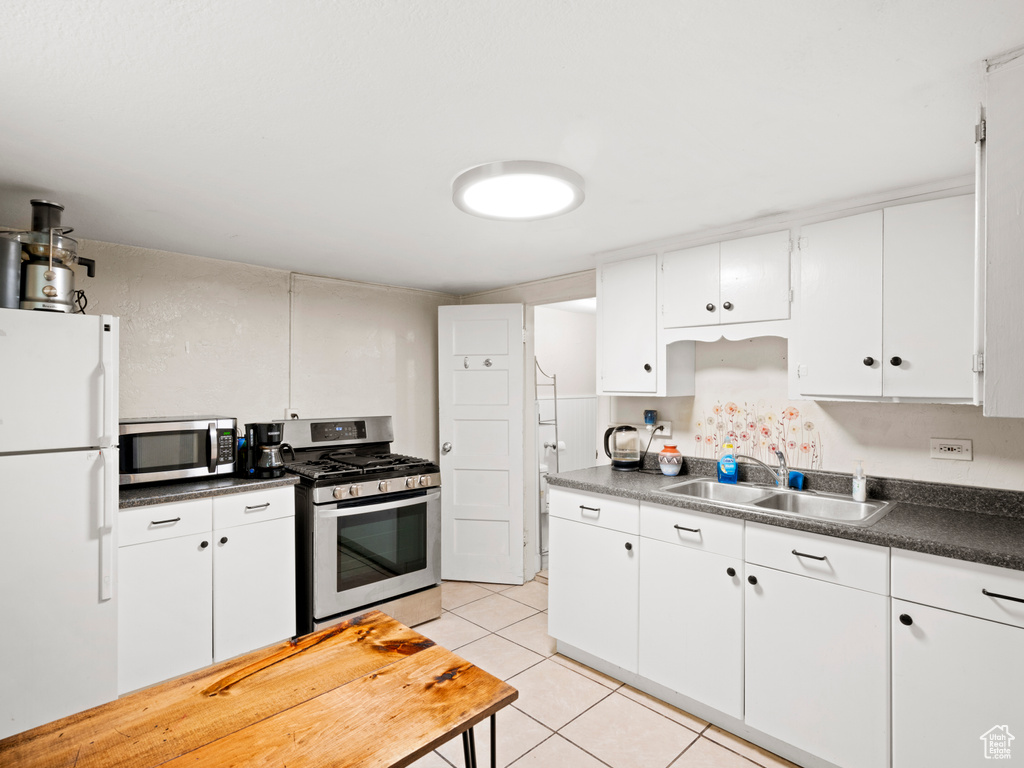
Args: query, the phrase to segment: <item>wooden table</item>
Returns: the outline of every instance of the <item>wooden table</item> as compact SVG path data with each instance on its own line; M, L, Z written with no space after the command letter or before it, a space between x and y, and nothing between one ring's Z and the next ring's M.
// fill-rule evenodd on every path
M468 768L476 765L472 727L490 716L492 766L495 752L495 713L519 697L515 689L384 614L374 610L331 628L197 671L0 741L0 764L6 768L113 768L270 766L405 767L461 732Z

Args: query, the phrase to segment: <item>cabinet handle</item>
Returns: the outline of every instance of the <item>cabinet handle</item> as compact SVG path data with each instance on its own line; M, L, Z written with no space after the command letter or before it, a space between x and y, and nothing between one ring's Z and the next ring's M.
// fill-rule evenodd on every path
M645 372L649 372L648 373L652 371L652 366L648 363L644 365L644 368Z
M201 549L205 549L209 546L209 542L205 540L201 542L200 547Z
M866 366L870 367L874 365L874 358L870 356L868 356L863 359L863 364Z
M625 548L627 551L631 551L633 547L632 543L630 542L626 542L625 544Z
M749 575L747 579L748 583L752 585L757 585L758 581L757 577L753 575Z
M225 536L220 539L220 543L222 544L226 544L228 540L228 537Z
M983 588L982 591L983 594L989 597L1008 600L1016 602L1024 603L1024 599L1016 597L989 592L988 590Z
M248 506L245 507L245 512L258 511L263 510L269 507L271 503L267 502L260 505Z
M899 620L903 625L908 626L913 625L913 620L911 616L904 613L899 616Z
M724 310L731 311L733 308L733 304L727 301L722 304Z
M156 521L151 521L151 525L158 525L175 523L181 520L180 516L175 518Z
M903 363L902 358L898 356L893 356L890 361L891 365L898 367Z
M582 516L588 516L584 513L589 512L596 513L592 516L597 518L600 514L600 508L594 508L582 505L579 506Z
M730 577L734 577L736 576L736 572L735 568L731 567L728 567L726 571L727 575Z
M715 310L715 305L712 303L708 303L706 306L706 310L709 312L714 312Z
M792 554L799 557L803 557L820 561L824 561L827 560L827 556L817 556L805 553L800 552L793 548Z
M674 525L674 529L690 532L696 533L700 533L702 529L696 528L698 529L690 528L678 525Z

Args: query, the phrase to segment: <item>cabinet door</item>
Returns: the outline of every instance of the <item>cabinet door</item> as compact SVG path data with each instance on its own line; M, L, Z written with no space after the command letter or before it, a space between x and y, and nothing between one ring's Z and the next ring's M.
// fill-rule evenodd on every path
M662 257L661 286L662 328L688 327L717 324L721 321L720 294L720 243L707 245L667 253Z
M1000 756L985 751L1002 743L998 726L1007 727L1017 740L1024 731L1024 657L1019 650L1024 646L1024 629L894 599L892 603L892 638L893 768L946 765L963 767L988 765ZM1011 746L1012 753L1021 747Z
M790 233L786 230L721 243L720 274L721 323L737 323L787 319L790 315L790 281L789 277Z
M294 518L285 518L216 530L214 534L213 605L213 661L221 661L293 636L296 628Z
M882 211L875 211L802 227L800 240L801 268L798 329L799 351L796 359L799 393L806 396L881 396L882 330Z
M656 255L633 259L600 266L598 285L599 373L598 392L621 392L652 393L657 392L657 343L656 310L657 298Z
M549 634L557 639L631 672L637 671L637 607L639 560L638 536L576 522L552 516L549 521L550 562L549 571Z
M213 611L211 594L212 562L211 534L207 532L121 547L118 551L118 589L120 601L118 619L118 690L121 694L165 680L210 664Z
M974 195L966 195L889 208L884 211L884 256L883 279L884 291L882 360L883 396L972 399L974 391L973 355L974 348Z
M747 584L745 600L745 723L844 768L875 768L889 764L889 597L747 564L747 574L757 580L756 585Z
M639 628L639 675L737 718L743 716L743 610L742 565L739 560L651 539L642 538L643 563L640 575Z

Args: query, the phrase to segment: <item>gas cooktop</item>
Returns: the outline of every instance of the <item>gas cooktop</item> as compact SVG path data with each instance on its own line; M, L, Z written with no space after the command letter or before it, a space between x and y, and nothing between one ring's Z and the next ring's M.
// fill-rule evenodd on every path
M435 473L439 471L436 465L425 459L389 453L366 455L359 455L349 451L339 450L318 453L311 458L286 464L287 470L302 477L316 481L334 481L356 476L399 477L409 474Z

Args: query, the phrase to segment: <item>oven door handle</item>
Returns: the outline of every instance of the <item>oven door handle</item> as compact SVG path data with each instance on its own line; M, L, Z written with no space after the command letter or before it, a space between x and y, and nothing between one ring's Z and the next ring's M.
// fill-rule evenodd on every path
M425 495L393 502L387 502L373 505L353 507L351 506L319 511L318 518L327 519L394 509L426 503L440 498L440 492L434 492Z

